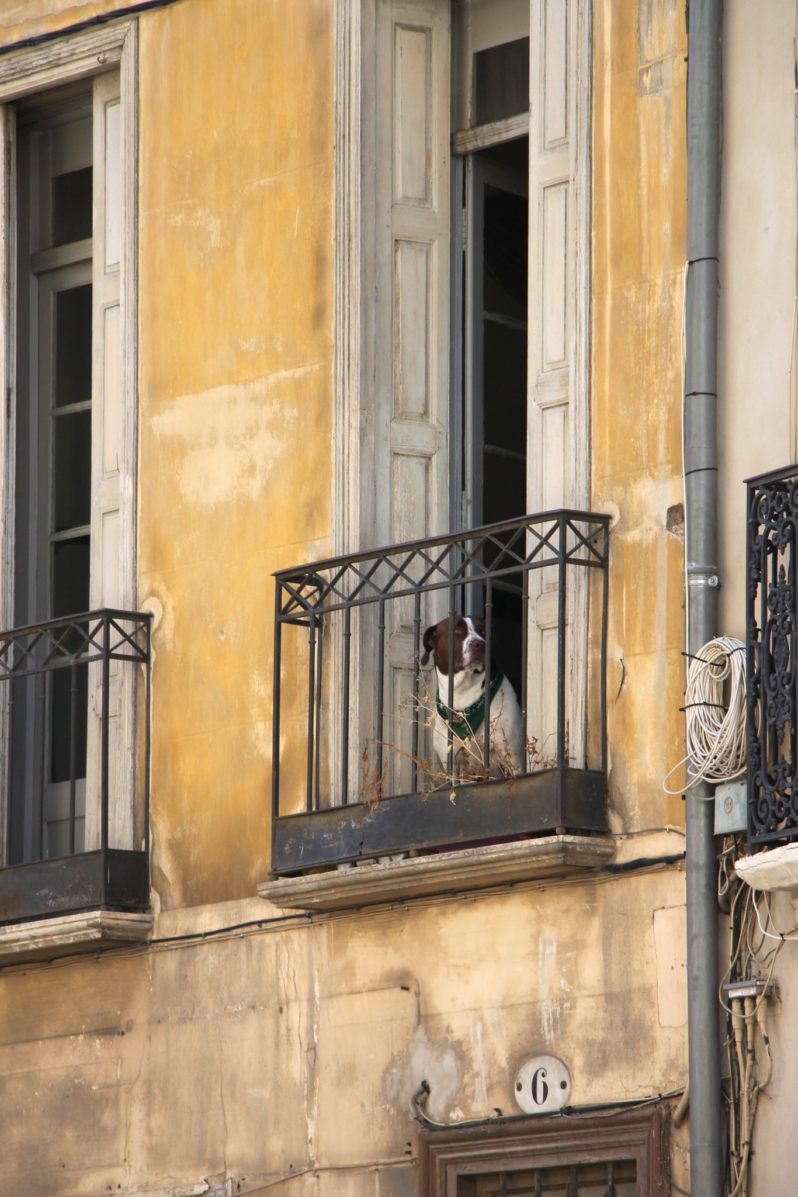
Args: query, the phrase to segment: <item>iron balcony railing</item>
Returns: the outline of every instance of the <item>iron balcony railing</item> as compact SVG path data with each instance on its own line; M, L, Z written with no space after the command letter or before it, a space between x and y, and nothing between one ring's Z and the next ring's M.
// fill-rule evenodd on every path
M798 579L796 575L798 544L798 464L747 480L747 628L747 729L749 841L758 844L792 840L798 837L798 790L796 768L798 696L798 669L795 662L798 649Z
M0 921L101 905L142 908L149 901L146 884L149 834L150 660L150 615L135 612L103 609L0 632L0 740L6 765L1 780L4 791L3 867L0 871ZM135 771L137 725L141 763L140 776Z
M609 516L562 509L458 533L335 558L277 572L275 606L272 872L279 875L378 856L559 831L594 832L606 831L606 635ZM496 662L513 684L520 703L523 732L523 764L516 776L497 775L490 717L485 718L482 743L466 742L471 766L454 777L451 730L447 761L437 759L431 732L436 719L435 673L422 665L424 629L456 613L483 617L486 631L486 677ZM439 696L445 707L452 693Z

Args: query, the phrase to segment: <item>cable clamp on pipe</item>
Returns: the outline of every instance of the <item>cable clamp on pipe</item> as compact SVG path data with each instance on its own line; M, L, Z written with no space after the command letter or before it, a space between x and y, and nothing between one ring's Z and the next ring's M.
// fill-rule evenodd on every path
M706 586L712 589L720 589L721 585L720 573L716 565L700 565L696 563L688 563L686 567L687 582L689 586Z

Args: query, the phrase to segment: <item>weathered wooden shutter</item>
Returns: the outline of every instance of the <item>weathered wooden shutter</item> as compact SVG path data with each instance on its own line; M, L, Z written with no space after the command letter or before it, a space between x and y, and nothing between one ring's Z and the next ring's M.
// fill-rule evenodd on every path
M94 156L93 325L91 571L91 608L105 607L131 609L135 604L133 521L134 485L134 449L125 375L122 282L125 254L125 212L124 133L119 73L115 72L97 77L94 84ZM100 667L95 665L89 691L93 714L89 726L87 848L99 843L100 723L104 701L109 705L109 839L112 846L133 848L134 704L135 671L130 667L113 661L108 695L103 694Z
M586 504L587 446L581 432L586 395L576 392L580 382L580 337L586 338L586 329L579 326L584 284L586 248L579 233L584 194L576 190L581 187L577 125L582 23L577 0L531 0L530 19L529 257L528 436L528 510L541 511L562 507ZM530 734L536 736L544 756L556 743L557 616L558 598L556 571L533 574L533 617L530 623ZM581 755L585 658L580 629L586 628L586 595L580 579L569 577L568 618L568 741L575 764Z
M375 543L402 542L449 530L449 461L450 165L449 135L450 69L449 0L396 0L378 3L376 33L376 118L375 265L376 269L375 384ZM394 722L386 737L406 750L410 741L410 705L413 660L412 603L390 605L385 707ZM389 760L403 773L410 769L405 758L390 752ZM438 618L438 612L425 612L424 618ZM390 782L402 788L399 775Z

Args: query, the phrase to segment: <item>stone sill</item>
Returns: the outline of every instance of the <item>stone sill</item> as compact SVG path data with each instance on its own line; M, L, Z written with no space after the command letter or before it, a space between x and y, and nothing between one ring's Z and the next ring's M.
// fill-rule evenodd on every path
M113 946L146 942L151 934L153 922L152 915L95 910L75 914L0 926L0 965L46 959L56 956L90 952Z
M607 863L615 854L615 840L605 836L556 835L381 862L371 861L354 867L270 880L258 886L258 895L281 908L328 911L462 891L469 891L527 881L575 876Z

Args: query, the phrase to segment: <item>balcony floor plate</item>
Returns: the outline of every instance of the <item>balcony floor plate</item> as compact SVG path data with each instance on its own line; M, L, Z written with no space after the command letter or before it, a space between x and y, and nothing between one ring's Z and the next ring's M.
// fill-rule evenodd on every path
M324 872L267 881L258 886L259 896L285 908L326 911L460 891L502 886L506 884L579 874L607 863L614 856L615 844L611 837L561 835L449 851L384 862L374 861Z

